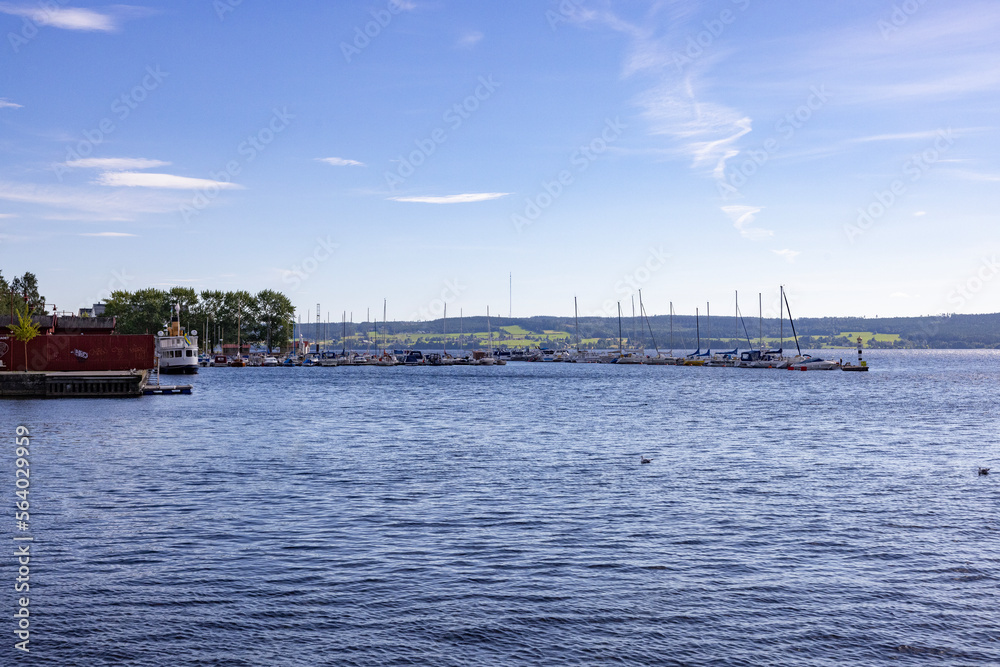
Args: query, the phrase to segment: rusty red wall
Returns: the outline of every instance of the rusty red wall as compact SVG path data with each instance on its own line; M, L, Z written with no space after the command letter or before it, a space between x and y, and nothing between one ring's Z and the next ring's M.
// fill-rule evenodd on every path
M30 371L83 371L149 369L155 368L155 344L153 335L41 335L28 343L27 350ZM24 344L15 340L12 336L0 336L0 359L5 367L1 370L24 370Z

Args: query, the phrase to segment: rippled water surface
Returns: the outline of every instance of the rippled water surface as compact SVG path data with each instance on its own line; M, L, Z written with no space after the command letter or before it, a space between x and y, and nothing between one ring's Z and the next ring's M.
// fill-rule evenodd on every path
M994 352L871 351L872 373L757 371L731 369L515 363L493 368L207 368L193 378L194 395L110 400L4 401L0 413L8 444L18 423L31 428L32 632L30 663L60 665L467 665L656 664L1000 664L1000 409L1000 355ZM9 446L2 465L5 498L13 493L13 457ZM11 502L0 520L7 536L15 534ZM8 556L1 571L8 583L17 575ZM975 474L980 465L995 467L988 477ZM13 645L12 620L2 632Z

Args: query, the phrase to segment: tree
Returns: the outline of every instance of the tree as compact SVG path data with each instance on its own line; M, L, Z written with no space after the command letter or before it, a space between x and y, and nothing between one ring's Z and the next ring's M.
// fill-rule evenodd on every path
M198 312L197 308L199 300L199 296L193 288L177 287L172 287L167 294L170 307L173 308L174 304L180 305L182 322L187 323L190 317ZM186 328L190 328L189 324Z
M26 272L23 276L14 278L10 284L10 288L15 295L19 295L22 299L26 298L29 312L46 315L45 304L45 297L39 295L37 278L32 272Z
M132 293L120 290L112 292L111 296L106 300L105 315L118 317L116 329L121 334L152 334L162 329L170 319L172 304L169 293L153 288L147 288Z
M25 366L24 371L28 373L28 364L27 343L39 335L40 330L40 326L31 316L31 310L27 303L15 307L18 320L17 324L11 322L9 327L15 339L24 343L24 362Z
M270 290L263 290L256 295L257 309L259 315L261 331L260 339L265 340L269 351L273 348L275 344L284 348L292 335L290 324L294 315L294 307L288 297L281 293Z

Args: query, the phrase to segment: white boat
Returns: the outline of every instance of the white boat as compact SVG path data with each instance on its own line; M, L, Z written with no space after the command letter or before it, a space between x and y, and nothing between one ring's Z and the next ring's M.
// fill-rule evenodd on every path
M279 366L279 362L275 357L270 355L266 355L263 359L261 363L261 367L275 367Z
M810 355L797 355L785 366L790 370L798 370L802 371L811 370L837 370L841 368L841 364L839 362L815 358Z
M170 374L193 374L198 372L199 363L197 331L187 332L180 325L179 318L180 308L179 304L175 304L171 320L166 332L160 330L156 337L156 350L160 372Z

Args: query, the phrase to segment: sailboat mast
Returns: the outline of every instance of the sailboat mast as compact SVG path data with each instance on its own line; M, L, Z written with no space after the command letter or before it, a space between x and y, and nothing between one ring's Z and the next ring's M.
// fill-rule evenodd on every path
M489 306L487 306L487 317L488 333L490 349L490 357L495 357L494 352L492 332L491 328L490 319Z
M759 293L759 333L760 339L759 341L760 345L760 349L763 354L764 350L764 342L762 330L762 293Z
M712 340L711 338L710 315L710 303L706 301L706 313L708 332L708 337L707 350L710 354L711 348L711 344Z
M620 302L617 302L618 308L618 317L619 339L619 353L620 357L623 356L622 347L622 336L621 313L621 307Z
M636 328L636 324L635 299L634 294L631 298L632 309L633 329L633 336L630 342L630 347L634 350L638 342Z
M739 319L738 296L738 289L735 292L735 305L736 303L735 312L735 320L736 332L735 341L737 345L737 351L739 346Z
M697 353L700 353L700 329L699 312L696 306L696 329L697 349Z
M444 318L443 323L444 337L442 351L443 349L443 356L447 354L446 350L447 338L447 305L445 302L444 307Z
M801 356L801 351L795 330L794 326L794 322L790 312L790 308L787 301L787 296L782 292L782 296L784 300L786 310L789 312L789 318L792 330L796 345L798 355Z
M639 292L640 302L640 312L641 316L645 319L647 326L650 332L651 337L658 360L660 357L660 352L653 333L649 319L644 307L640 288Z
M574 300L575 328L576 336L576 342L577 352L581 351L580 350L580 343L579 328L578 313L577 298L575 295Z
M783 299L784 297L783 286L779 286L780 293L779 295L780 327L780 344L779 349L783 351L783 320L784 308Z
M670 303L670 354L672 358L674 353L673 350L673 306L671 301Z

